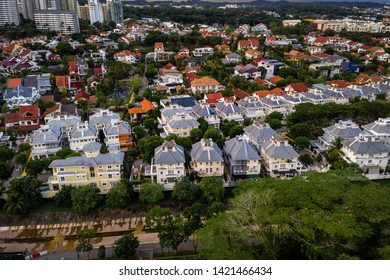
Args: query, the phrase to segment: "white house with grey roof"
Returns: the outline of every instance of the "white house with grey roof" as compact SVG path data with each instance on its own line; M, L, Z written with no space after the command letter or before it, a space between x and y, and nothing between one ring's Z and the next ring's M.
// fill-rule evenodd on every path
M267 123L256 122L251 125L244 128L244 135L248 137L250 142L255 146L258 151L262 150L261 149L261 144L269 140L273 138L271 137L276 137L280 135L267 124Z
M237 102L238 106L242 111L245 117L251 119L255 119L264 118L266 115L266 109L264 105L259 101L259 99L253 96L251 96L243 99L241 99Z
M83 156L71 157L59 160L54 160L49 166L52 170L52 176L48 179L49 191L42 193L45 197L53 197L63 186L68 185L74 186L91 185L97 187L101 193L105 194L116 185L116 184L121 178L121 170L123 165L124 153L109 153L107 154L90 154L90 156Z
M55 154L57 152L62 148L62 133L59 127L55 126L45 125L34 131L32 136L30 140L31 150L31 159L39 159L48 157Z
M379 139L384 141L390 144L390 117L386 118L380 118L377 120L371 123L362 126L364 132L372 135Z
M330 102L331 102L331 100L328 95L325 94L321 91L319 91L311 89L312 90L303 94L309 101L311 103L316 104L314 105L320 104L324 104Z
M202 103L201 103L194 105L192 115L194 115L197 119L199 118L203 118L208 124L213 126L218 129L219 129L220 125L220 120L214 108L212 107L208 104Z
M47 123L50 127L56 127L60 129L63 139L63 140L67 142L69 140L70 134L73 128L79 123L81 123L81 119L79 116L65 115L60 115L49 120Z
M281 97L282 98L287 102L288 106L288 112L291 113L295 111L295 107L298 105L303 104L309 102L309 100L301 93L290 93L292 94L287 94Z
M160 110L161 116L161 118L157 118L158 121L161 127L169 122L174 116L188 113L188 111L183 107L179 105L173 104Z
M330 101L335 103L338 104L349 104L350 100L350 96L347 92L343 91L335 90L327 90L323 93L326 95L327 95Z
M128 122L120 120L121 119L111 119L111 120L110 124L106 124L103 130L104 136L105 136L104 141L107 146L107 147L111 147L114 149L119 150L121 149L120 136L123 135L131 135L132 131L130 126ZM128 140L131 141L133 140Z
M330 127L323 128L324 133L323 136L318 137L318 141L311 143L314 145L318 152L322 152L328 149L332 144L336 138L341 138L341 140L346 140L351 139L363 133L357 124L349 120L345 121L341 120Z
M107 109L98 109L94 114L89 117L89 123L94 126L96 130L101 130L106 126L111 124L113 119L114 120L119 120L121 119L119 115L119 114L113 112Z
M163 127L164 132L161 135L161 137L165 137L169 135L170 134L174 134L178 136L179 137L189 137L190 135L190 131L195 128L198 128L200 124L195 118L190 115L186 113L181 113L183 114L178 114L173 116Z
M79 123L73 127L70 133L69 141L70 149L75 150L73 151L78 151L82 150L85 145L92 142L97 142L97 131L93 125L87 122L83 122Z
M36 88L29 88L22 86L17 86L13 88L11 88L6 90L4 94L4 100L6 103L8 108L11 108L21 106L32 105L40 96L40 95Z
M224 154L225 163L229 169L230 176L235 179L240 178L259 177L261 170L260 157L257 151L252 145L249 140L246 136L237 136L225 142L223 150Z
M390 175L385 176L386 169L388 165L390 149L388 143L371 135L363 135L363 134L350 139L346 140L342 142L343 146L341 150L344 154L343 159L350 163L354 163L358 164L363 171L366 176L371 179L385 179L390 178Z
M233 120L240 124L244 122L243 114L242 110L238 107L232 102L228 101L221 101L217 103L216 107L216 111L218 115L222 120L231 121Z
M269 140L261 144L261 153L263 168L266 174L274 178L290 178L299 175L303 172L308 170L298 161L299 155L288 142L288 141L280 136L276 136L278 137L273 137Z
M269 95L265 97L260 99L260 102L265 106L267 115L271 114L273 112L278 112L285 116L289 113L288 104L282 97L274 95Z
M221 177L224 173L224 161L222 156L222 152L218 145L211 140L213 139L200 139L202 140L192 145L190 166L199 177L213 176L217 176Z
M181 146L176 144L175 141L164 141L164 143L160 146L155 149L153 158L150 167L145 168L145 176L151 176L154 181L159 184L162 184L165 190L172 190L175 182L181 177L186 176L185 167L185 157L184 148Z

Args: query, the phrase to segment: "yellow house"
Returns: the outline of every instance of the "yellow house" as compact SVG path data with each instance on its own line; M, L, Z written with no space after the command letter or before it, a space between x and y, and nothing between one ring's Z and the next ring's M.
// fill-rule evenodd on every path
M87 153L88 156L81 156L66 158L68 159L54 160L49 166L52 170L53 176L50 177L48 181L49 189L43 196L48 198L53 196L65 185L77 186L86 185L91 185L99 188L100 192L103 194L107 193L121 178L121 173L124 157L124 153L113 153L105 154Z

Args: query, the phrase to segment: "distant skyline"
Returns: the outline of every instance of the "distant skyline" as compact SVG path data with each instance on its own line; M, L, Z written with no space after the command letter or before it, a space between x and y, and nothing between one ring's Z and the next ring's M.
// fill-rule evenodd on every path
M357 2L378 3L383 4L390 5L390 0L384 0L386 1L380 0L330 0L328 1L320 0L271 0L266 0L264 1L274 2L278 2L282 1L287 2L300 2L304 3L315 2ZM257 0L200 0L201 2L222 3L236 3L234 4L247 3L254 2ZM189 2L186 0L144 0L147 2L179 2L177 3ZM134 2L137 0L122 0L122 2Z

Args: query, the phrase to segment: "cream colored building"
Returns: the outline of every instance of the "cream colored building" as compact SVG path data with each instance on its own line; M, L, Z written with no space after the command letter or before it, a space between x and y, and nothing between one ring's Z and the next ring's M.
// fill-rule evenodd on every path
M43 197L53 197L63 186L68 185L74 186L91 185L97 187L103 195L108 192L121 178L121 170L124 158L124 153L108 154L99 154L91 153L92 157L84 156L72 157L60 160L54 160L49 166L52 170L53 176L48 178L49 191L43 193Z
M182 114L174 115L167 124L162 127L164 131L161 136L164 137L168 136L170 134L174 134L178 136L179 137L189 137L190 135L190 131L195 128L198 128L200 124L197 120L190 115L185 113Z
M222 152L218 145L211 140L213 139L202 139L201 141L196 143L192 146L191 155L191 167L196 173L200 177L213 176L217 176L221 177L224 173L224 161L222 156Z

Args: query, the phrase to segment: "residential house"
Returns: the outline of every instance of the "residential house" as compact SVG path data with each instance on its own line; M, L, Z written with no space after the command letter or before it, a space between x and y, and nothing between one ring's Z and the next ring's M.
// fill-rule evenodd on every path
M317 105L318 104L322 104L326 103L331 102L331 101L328 95L326 95L320 91L311 91L303 94L309 101L309 102Z
M238 45L237 49L240 50L251 49L256 50L259 46L259 41L257 39L251 38L252 39L244 40L240 40L238 43Z
M290 178L300 174L304 171L307 171L299 161L298 159L299 155L288 142L288 141L280 136L275 136L261 144L262 165L266 174L274 178Z
M388 143L390 143L390 117L386 118L380 118L377 120L373 122L366 125L363 125L362 127L364 131L365 132L371 135L375 136L375 138L382 140Z
M212 106L216 106L216 104L224 99L222 94L219 92L215 93L213 93L205 94L204 97L203 102L208 104Z
M206 46L207 47L195 48L193 52L194 57L204 57L209 55L213 55L214 53L214 51L212 47Z
M210 125L212 125L218 129L219 129L220 123L220 119L217 114L215 110L216 109L212 107L208 104L201 103L197 104L193 107L193 115L197 118L203 118Z
M273 76L278 75L279 71L282 67L286 67L284 63L277 60L262 60L264 61L260 61L258 64L259 67L264 67L266 70L266 79L270 78Z
M370 179L381 179L390 178L390 175L381 177L381 175L385 173L388 165L390 148L388 144L372 135L360 135L350 139L346 140L342 142L343 146L341 150L344 154L343 159L350 163L358 164L363 171L366 176Z
M46 125L49 121L59 116L77 116L78 114L78 109L76 105L74 104L57 104L52 107L46 110L43 114Z
M71 157L59 160L54 160L49 166L52 170L53 175L48 179L49 191L44 193L45 197L52 197L61 190L63 186L70 185L76 187L78 186L89 185L97 187L102 194L106 194L111 188L115 187L116 183L121 179L121 171L124 159L124 153L109 153L107 154L99 154L95 156L83 156Z
M191 82L191 89L192 93L201 92L199 93L218 92L220 88L220 83L216 80L213 78L211 78L206 76L199 79L196 79Z
M289 112L289 105L281 96L271 95L267 95L266 97L262 98L260 98L260 102L265 106L266 110L266 114L268 115L273 112L279 112L284 116L286 116Z
M301 82L302 83L293 83L286 86L284 90L287 94L292 93L303 93L308 91L308 90L305 84Z
M277 137L280 135L270 127L269 124L257 121L252 124L251 125L244 128L244 134L249 140L255 148L259 151L261 150L261 144L267 141L272 139L272 137Z
M124 51L114 54L114 59L117 61L124 62L128 63L135 64L138 62L141 57L140 53L138 52L133 52L129 50L124 50Z
M185 157L184 150L182 146L176 144L175 141L165 141L162 145L156 148L154 152L154 157L151 162L151 166L145 168L145 176L151 176L154 181L159 184L162 184L165 190L173 190L174 183L179 179L184 176L186 176L185 165Z
M138 106L131 108L128 109L128 113L132 122L135 122L141 120L142 116L143 116L152 110L157 107L157 104L146 99L145 99L141 101Z
M109 149L118 151L125 152L130 148L134 147L134 141L132 131L130 126L128 122L117 119L112 119L110 124L106 125L103 130L104 136L104 142Z
M224 121L231 121L233 120L242 125L244 121L243 114L242 110L232 102L228 101L224 100L226 101L221 101L217 103L216 107L216 111L219 117Z
M40 96L39 92L34 88L28 88L21 86L15 86L17 87L7 89L5 92L4 96L4 100L6 103L8 108L12 108L14 107L32 105Z
M283 99L287 102L288 106L288 112L291 113L295 111L295 108L297 105L309 102L309 100L301 93L290 93L292 94L287 94L282 96Z
M249 139L245 136L237 136L225 142L223 150L225 162L229 170L229 173L232 179L251 178L260 176L261 168L260 157L258 153L254 147L250 143Z
M238 106L242 111L244 116L247 118L251 119L255 119L264 118L266 115L266 109L262 103L260 102L258 98L251 96L243 99L241 99L237 102Z
M323 135L319 137L317 142L313 142L315 149L315 153L326 151L330 147L331 147L334 142L336 138L340 138L342 140L349 140L363 133L357 124L349 120L345 121L340 120L339 122L332 125L323 129L324 133Z
M62 147L62 134L60 128L56 126L45 125L34 131L32 136L30 140L31 150L31 159L39 159L48 157L53 155L57 153Z
M225 58L222 59L222 63L227 64L237 64L242 62L242 60L241 56L235 53L230 53L232 54L227 54L226 53Z
M175 69L160 69L158 73L158 78L156 82L156 86L163 86L167 87L169 91L176 91L177 88L183 86L183 76L180 71L179 71Z
M86 144L93 142L97 142L98 138L97 135L97 131L93 124L86 122L82 122L80 123L79 123L73 127L70 133L69 139L70 149L74 150L75 151L81 151Z
M66 75L62 76L56 76L56 85L59 90L65 89L66 90L70 90L71 86L71 81L70 76Z
M181 113L183 114L176 114L172 116L172 117L163 127L164 132L160 136L165 137L171 134L175 134L179 137L189 137L190 135L190 131L195 128L198 128L200 124L199 123L195 118L190 115L186 113Z
M245 58L249 60L257 59L258 58L262 57L262 53L261 51L249 49L245 53Z
M234 75L237 75L245 78L246 79L252 79L261 78L262 74L262 73L258 68L251 64L248 64L244 66L242 65L238 65L234 67Z
M192 145L191 156L191 160L190 165L194 172L200 177L215 176L222 177L224 174L224 161L222 156L222 152L218 145L211 140L213 139L200 139L202 140Z
M107 109L97 109L94 113L94 114L89 117L89 123L94 126L96 130L103 130L105 126L112 124L112 120L119 120L121 119L118 113L115 113Z
M26 106L19 106L19 113L6 113L4 122L6 129L13 128L17 128L21 131L29 131L37 129L40 127L40 110L38 105L30 105Z
M60 129L62 136L61 136L64 146L69 146L69 141L70 135L73 129L73 128L77 126L77 124L81 123L81 119L79 116L71 115L61 115L63 114L53 117L45 123L51 127L56 127Z

